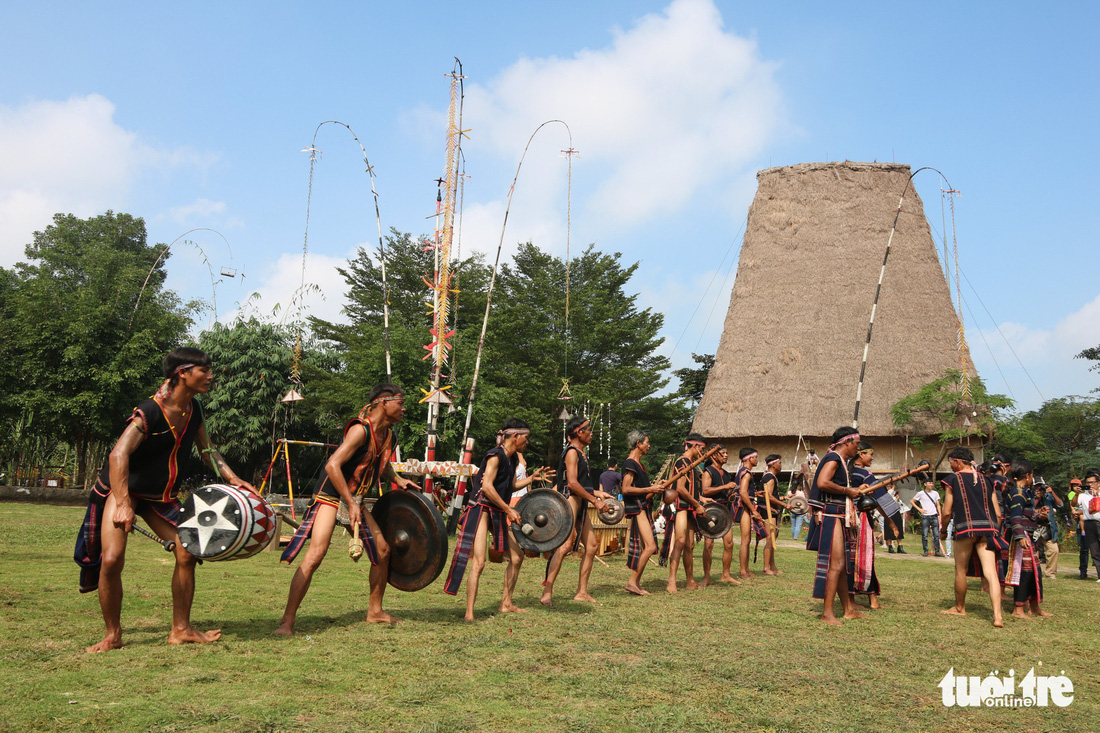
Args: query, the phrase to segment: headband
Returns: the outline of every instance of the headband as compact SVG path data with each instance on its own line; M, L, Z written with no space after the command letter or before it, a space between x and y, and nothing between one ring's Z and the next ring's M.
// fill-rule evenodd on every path
M857 443L860 439L860 436L858 432L844 437L830 446L830 449L833 450L850 442L856 441Z
M496 445L500 446L508 437L526 435L530 435L530 429L524 428L511 428L507 429L504 429L498 432L496 437L497 439Z
M171 380L177 377L183 370L197 366L195 363L187 363L178 366L173 369L171 373L164 381L154 394L153 397L166 400L171 390Z
M197 366L196 364L192 363L188 363L177 366L168 377L171 378L177 376L184 370Z
M377 397L362 408L358 415L358 419L363 419L365 414L372 408L380 404L390 401L399 400L403 401L406 397L403 395L389 395Z
M770 461L765 464L769 467L774 464L777 463L781 462L782 458L780 457L776 458L771 461Z
M690 440L685 440L683 445L688 446L700 446L705 447L706 443L705 442Z
M748 454L739 460L743 463L748 460L758 455L758 451L753 451L752 453Z
M575 428L571 434L571 436L576 434L585 428L585 427L590 425L590 421L586 418L582 423Z

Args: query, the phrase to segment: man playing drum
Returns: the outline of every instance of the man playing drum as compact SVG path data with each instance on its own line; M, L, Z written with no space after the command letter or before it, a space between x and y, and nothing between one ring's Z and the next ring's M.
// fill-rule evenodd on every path
M464 620L473 622L478 583L486 561L487 535L491 532L494 538L493 549L499 552L507 550L509 559L506 569L500 612L527 612L513 604L513 594L524 557L523 548L509 536L508 523L522 524L520 513L510 505L514 489L526 487L543 478L553 478L554 472L546 467L537 468L529 476L517 480L515 463L527 446L530 430L527 423L517 418L506 420L497 437L498 444L485 454L478 473L474 477L474 492L462 521L450 570L444 588L446 593L456 595L471 553L473 561L467 581L467 599Z
M181 505L177 499L183 477L181 467L193 444L198 444L203 460L228 483L253 491L252 486L238 477L212 447L205 430L201 405L194 396L208 393L212 384L211 361L207 354L195 348L178 348L166 355L162 365L165 381L154 396L137 405L96 481L76 545L75 559L81 566L81 593L97 589L106 631L103 640L85 650L92 654L122 647L121 610L123 591L121 580L128 536L139 514L162 539L174 542L175 567L172 580L173 618L168 640L169 644L214 642L222 636L220 630L201 632L191 627L190 612L194 594L196 558L182 546L175 530Z
M369 578L368 623L390 623L397 620L382 610L382 601L388 579L390 548L373 516L361 510L359 499L371 489L392 482L400 489L419 488L417 484L396 474L391 464L393 438L391 427L402 419L405 410L403 390L395 384L381 383L372 387L367 404L345 428L343 441L325 464L325 474L317 484L312 501L297 531L281 557L283 562L292 563L307 539L312 539L305 558L293 576L285 610L275 634L292 636L298 609L307 593L313 576L328 551L341 498L347 504L350 526L356 529L372 565Z

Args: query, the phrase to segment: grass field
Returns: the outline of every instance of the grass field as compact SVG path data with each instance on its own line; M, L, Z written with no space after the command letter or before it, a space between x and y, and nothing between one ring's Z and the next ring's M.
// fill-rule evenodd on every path
M792 546L778 549L783 576L671 595L663 592L667 571L652 562L645 580L653 596L639 599L621 591L628 576L621 554L594 569L591 591L601 601L594 605L573 603L577 564L571 559L562 572L555 609L538 606L543 561L526 561L515 598L528 614L496 616L504 565L490 565L483 577L476 624L461 622L464 598L444 595L441 578L420 593L387 592L385 608L405 621L392 627L364 625L368 564L348 561L343 540L337 540L299 615L298 634L293 640L272 637L292 573L272 552L241 561L200 566L193 621L199 629L223 628L222 641L208 646L168 647L170 557L154 543L134 537L128 551L123 619L125 648L103 655L85 655L84 648L103 637L96 595L77 594L77 568L71 558L81 508L0 504L0 673L6 687L0 730L326 731L603 730L938 730L1087 731L1100 727L1100 584L1063 578L1047 584L1049 619L1006 620L1006 629L993 629L988 601L973 584L968 618L949 618L938 612L951 604L952 567L946 562L881 554L878 565L885 609L835 630L816 621L822 606L810 597L814 554ZM945 708L937 684L947 671L977 676L1014 669L1018 681L1034 666L1036 674L1065 674L1074 683L1075 699L1067 708Z

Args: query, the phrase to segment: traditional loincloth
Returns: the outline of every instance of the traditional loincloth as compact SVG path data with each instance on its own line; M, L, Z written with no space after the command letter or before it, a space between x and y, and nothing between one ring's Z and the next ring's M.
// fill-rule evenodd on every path
M507 523L504 512L498 508L472 502L464 512L457 537L455 550L449 572L444 587L444 592L453 595L457 594L463 578L474 543L482 514L487 512L489 519L489 531L493 538L490 548L498 552L503 552L506 548L505 532L507 531Z
M339 500L333 501L331 497L323 494L315 494L311 503L306 512L300 525L280 558L281 562L291 563L299 553L307 540L311 537L313 526L316 519L317 512L322 504L338 508ZM372 565L379 565L379 560L377 546L372 533L366 521L359 521L359 536L366 554Z

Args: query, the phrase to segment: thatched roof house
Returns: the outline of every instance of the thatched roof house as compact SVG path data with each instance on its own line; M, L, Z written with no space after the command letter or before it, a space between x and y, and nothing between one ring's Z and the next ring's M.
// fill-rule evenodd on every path
M868 323L884 254L900 196L910 175L909 165L845 162L802 164L759 171L758 190L750 211L724 330L694 424L695 431L735 448L744 443L792 457L800 433L821 456L835 427L852 423ZM906 434L933 433L931 425L900 430L893 425L888 411L895 402L964 361L973 374L969 353L958 349L958 322L920 198L910 187L897 225L877 310L864 381L858 428L876 443L876 469L895 468L905 461ZM921 454L937 454L939 445L934 439Z

